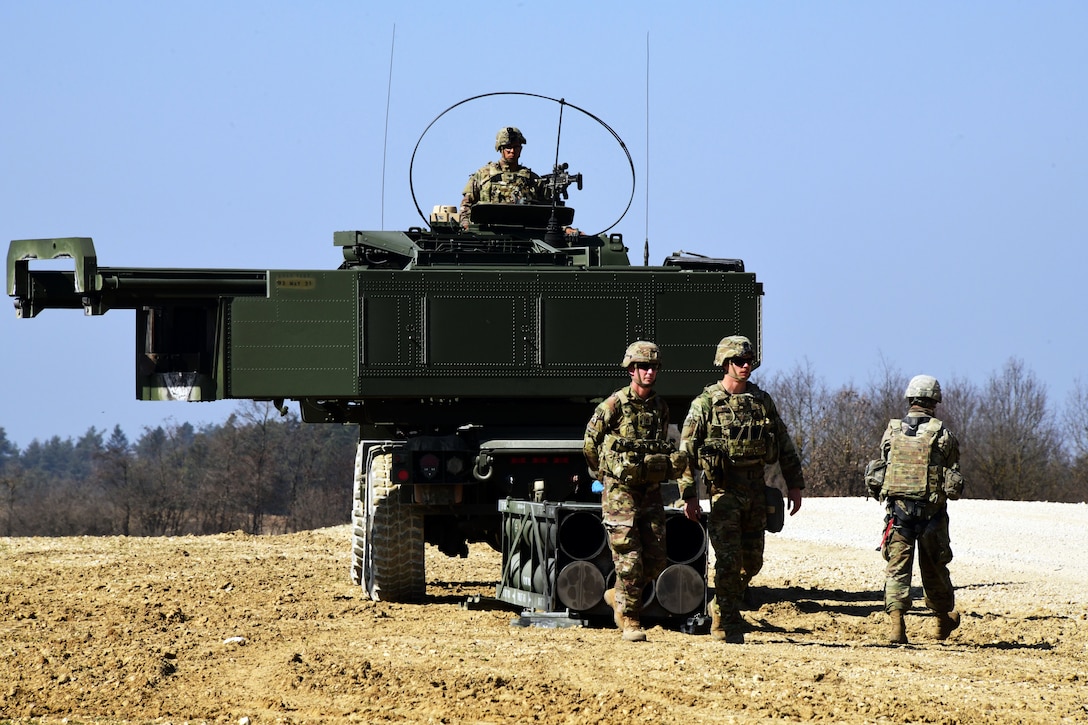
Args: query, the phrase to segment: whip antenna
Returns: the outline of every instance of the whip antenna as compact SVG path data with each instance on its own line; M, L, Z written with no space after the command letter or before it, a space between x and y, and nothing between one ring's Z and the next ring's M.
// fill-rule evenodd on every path
M382 177L380 195L380 228L385 230L384 219L384 198L386 174L386 158L387 154L390 100L391 98L391 87L393 64L393 55L395 43L395 23L392 32L389 68L389 75L387 83L387 101L385 119L385 126L383 136L383 148Z
M554 166L557 170L559 163L560 143L561 135L563 112L564 107L566 104L564 98L558 99L559 109L556 138L556 146Z
M649 149L650 127L650 105L649 94L650 84L649 61L649 32L647 32L646 41L646 142L646 180L645 224L644 259L644 266L649 266L649 244L648 235L649 213Z

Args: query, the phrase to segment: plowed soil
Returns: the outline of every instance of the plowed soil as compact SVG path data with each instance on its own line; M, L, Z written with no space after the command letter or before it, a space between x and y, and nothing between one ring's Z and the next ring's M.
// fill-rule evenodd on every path
M368 601L351 582L348 526L265 538L245 535L146 539L118 538L0 539L0 716L17 722L292 723L314 722L505 723L933 722L942 723L1027 723L1088 722L1088 578L1085 562L1088 507L1073 505L962 501L950 504L955 559L951 567L964 624L944 643L933 638L934 621L918 599L908 619L909 646L886 646L882 605L882 561L874 549L883 522L880 506L871 501L808 498L782 534L768 536L767 563L746 616L752 628L744 645L725 645L666 621L650 628L648 643L624 643L610 625L570 628L511 626L521 612L493 599L501 555L474 545L467 559L451 559L428 549L428 602L416 605Z

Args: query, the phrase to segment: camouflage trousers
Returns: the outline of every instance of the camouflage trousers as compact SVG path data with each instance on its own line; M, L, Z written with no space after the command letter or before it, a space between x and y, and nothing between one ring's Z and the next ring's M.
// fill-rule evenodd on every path
M665 515L660 484L625 484L607 475L603 479L602 516L608 535L608 539L616 574L616 603L622 614L635 618L640 616L645 587L658 577L668 564L665 540Z
M743 622L740 609L744 593L750 581L762 569L765 538L766 514L766 501L764 493L763 466L730 471L723 486L711 495L708 531L710 542L715 552L714 585L715 602L711 605L716 607L727 630L741 626Z
M884 601L885 611L909 610L912 603L910 592L913 566L916 550L926 606L934 612L945 613L953 610L955 603L954 590L947 565L953 558L949 535L947 509L941 506L929 512L920 505L909 502L891 501L885 522L893 521L893 527L882 547L882 554L887 562Z

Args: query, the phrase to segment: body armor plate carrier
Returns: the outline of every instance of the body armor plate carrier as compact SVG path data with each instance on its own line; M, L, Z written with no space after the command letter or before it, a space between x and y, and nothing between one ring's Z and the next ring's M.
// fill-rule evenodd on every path
M894 419L889 423L891 444L881 497L925 501L933 500L940 488L942 467L933 460L937 437L944 426L940 420L931 418L918 425L916 429L905 424L902 420Z

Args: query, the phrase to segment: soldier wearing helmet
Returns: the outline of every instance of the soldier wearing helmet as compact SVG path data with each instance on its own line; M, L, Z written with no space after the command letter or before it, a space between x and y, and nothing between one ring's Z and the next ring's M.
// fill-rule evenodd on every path
M519 164L522 148L527 142L521 131L512 125L500 129L496 135L495 150L500 153L500 158L487 164L472 175L464 189L460 212L460 220L463 227L467 228L471 222L471 208L478 203L521 204L537 203L543 195L541 178L527 167Z
M680 449L692 463L679 480L687 518L698 521L701 513L694 477L695 463L702 472L710 499L709 534L715 553L715 581L711 633L714 639L743 644L746 625L740 611L750 580L762 569L767 515L767 498L764 469L767 464L779 463L788 491L791 515L796 514L801 504L804 481L800 458L770 395L748 379L760 362L748 337L736 335L723 338L716 347L713 362L724 371L721 380L707 387L691 404L682 427Z
M909 407L905 418L891 420L880 442L881 458L870 462L866 470L866 482L871 493L886 505L884 536L881 542L881 552L886 562L884 608L889 617L889 643L907 644L905 616L912 603L910 592L913 564L916 550L926 604L936 615L936 638L944 641L960 624L960 615L954 610L955 600L948 565L952 558L948 527L947 500L960 498L964 481L959 469L959 448L957 439L935 415L935 407L943 400L939 382L930 375L917 375L909 381L904 396Z
M636 341L627 348L621 363L630 377L630 384L612 394L597 406L587 425L583 448L590 474L603 483L602 512L616 573L616 587L605 592L605 601L613 607L615 621L625 641L643 641L647 638L640 624L642 593L647 583L654 581L666 567L665 516L661 484L672 476L673 468L682 468L682 462L668 440L669 412L667 403L653 390L662 364L658 345L647 341Z

